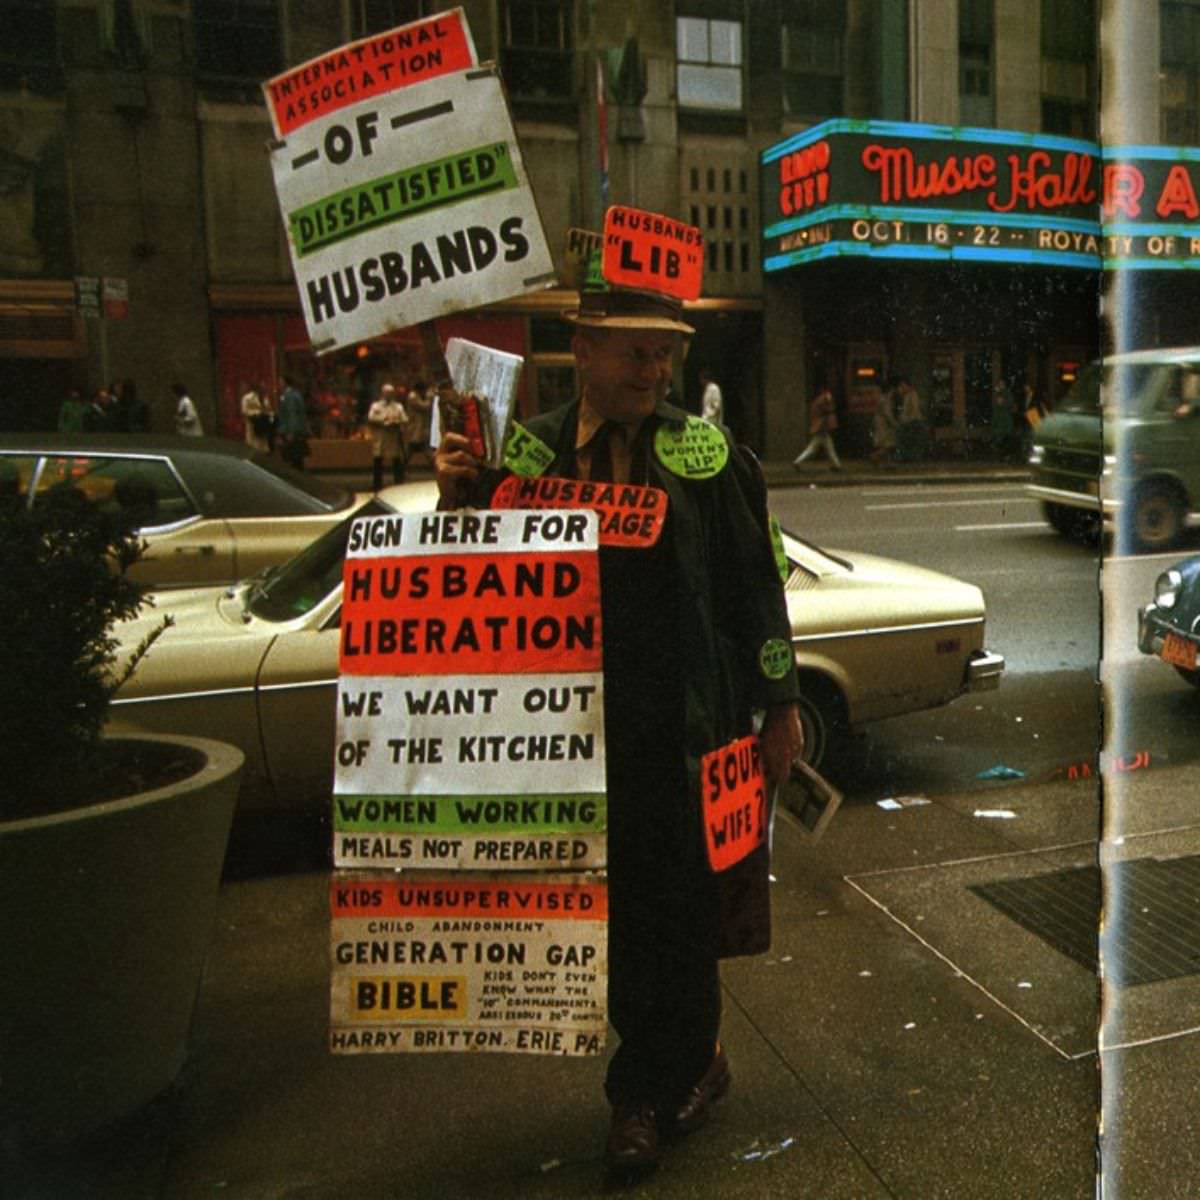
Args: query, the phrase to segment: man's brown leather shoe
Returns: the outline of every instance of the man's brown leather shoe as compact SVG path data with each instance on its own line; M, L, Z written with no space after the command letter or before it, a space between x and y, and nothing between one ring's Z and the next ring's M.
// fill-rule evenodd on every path
M711 1104L725 1095L730 1086L732 1078L728 1060L722 1048L718 1046L712 1062L698 1082L692 1087L670 1113L669 1133L675 1137L690 1133L701 1127L707 1120Z
M659 1140L655 1112L649 1105L633 1106L614 1106L605 1155L605 1162L610 1171L643 1171L655 1167L659 1157Z

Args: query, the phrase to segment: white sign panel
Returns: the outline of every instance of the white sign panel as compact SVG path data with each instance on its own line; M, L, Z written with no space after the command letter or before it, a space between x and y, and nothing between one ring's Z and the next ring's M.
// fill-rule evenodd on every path
M600 879L574 876L509 879L466 876L336 879L331 886L331 996L330 1049L335 1053L486 1051L592 1056L602 1052L606 1030L607 930L607 887Z
M493 67L456 72L366 100L305 124L271 147L272 166L308 330L318 354L432 318L544 288L556 280L501 83Z
M335 866L431 867L521 871L591 869L605 865L607 825L598 528L594 512L521 511L480 513L412 513L363 518L352 523L345 564L340 650L333 833Z

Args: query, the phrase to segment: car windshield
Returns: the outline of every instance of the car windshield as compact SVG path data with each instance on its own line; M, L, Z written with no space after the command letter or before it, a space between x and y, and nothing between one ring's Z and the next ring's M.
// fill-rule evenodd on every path
M1083 368L1066 394L1056 405L1058 411L1070 413L1100 415L1101 380L1104 376L1103 363L1093 361Z
M784 550L789 560L805 569L825 574L834 572L837 567L846 570L853 570L853 564L832 554L808 540L800 537L789 530L782 530Z
M329 530L281 567L255 579L248 587L244 603L253 615L272 622L290 621L306 614L342 582L344 560L351 522L359 517L380 515L394 510L377 499L372 499L354 513Z

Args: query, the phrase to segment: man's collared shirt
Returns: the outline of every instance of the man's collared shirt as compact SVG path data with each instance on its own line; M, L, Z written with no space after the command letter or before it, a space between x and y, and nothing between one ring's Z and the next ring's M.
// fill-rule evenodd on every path
M609 442L612 464L612 481L619 483L630 483L634 443L645 419L629 424L623 424L604 418L582 398L579 405L575 449L576 463L581 476L588 479L592 478L592 451L597 436L606 423L611 427Z

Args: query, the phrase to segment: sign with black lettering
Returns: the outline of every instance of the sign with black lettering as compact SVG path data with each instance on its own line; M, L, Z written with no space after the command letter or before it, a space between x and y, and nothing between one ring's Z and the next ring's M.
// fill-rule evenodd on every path
M340 107L326 106L319 116L295 127L271 147L272 167L308 332L318 354L428 319L544 288L556 279L500 80L492 67L458 71L407 85L398 77L393 88Z
M703 236L698 228L659 214L622 206L611 206L605 214L602 267L604 279L614 285L663 294L685 301L696 300L700 295L704 263Z
M336 866L443 867L537 871L602 867L606 858L605 762L597 516L591 511L397 513L353 522L344 569L334 800L334 857Z
M702 811L710 868L716 872L723 871L736 864L768 839L769 811L758 737L750 734L703 756L701 765Z
M331 883L331 1051L339 1054L442 1051L500 1051L572 1056L601 1054L606 1035L607 891L605 882L577 877L543 877L535 880L473 875L401 877L341 876Z
M462 7L457 8L350 43L310 60L266 82L262 87L277 138L283 137L309 123L363 101L420 82L475 66L478 60Z
M647 547L655 545L662 534L668 504L668 495L663 489L633 485L580 481L550 476L528 478L512 475L503 480L492 496L493 507L500 509L591 509L597 513L599 542L604 546Z

